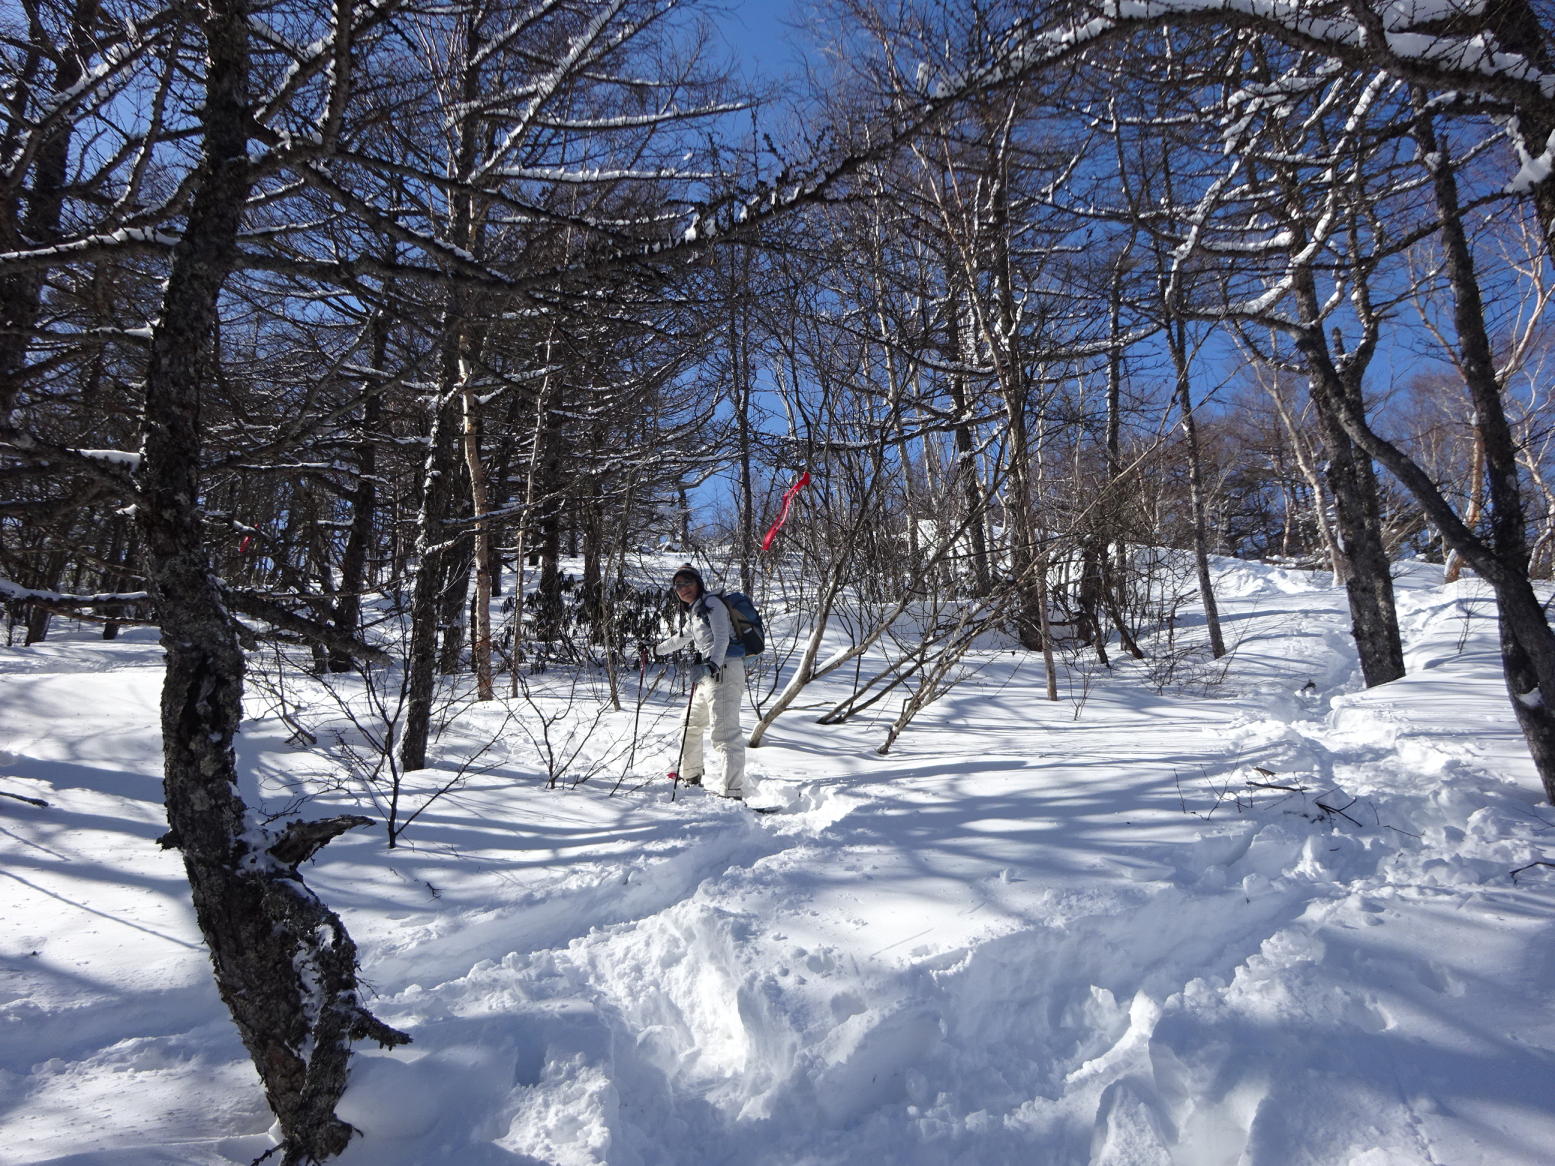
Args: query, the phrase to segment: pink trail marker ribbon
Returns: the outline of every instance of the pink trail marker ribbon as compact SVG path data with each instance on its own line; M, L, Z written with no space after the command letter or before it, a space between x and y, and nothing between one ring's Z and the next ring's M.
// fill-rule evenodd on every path
M781 510L776 520L765 534L761 547L764 552L770 549L778 533L786 522L793 502L797 494L811 480L808 471L804 471L796 482L783 494Z

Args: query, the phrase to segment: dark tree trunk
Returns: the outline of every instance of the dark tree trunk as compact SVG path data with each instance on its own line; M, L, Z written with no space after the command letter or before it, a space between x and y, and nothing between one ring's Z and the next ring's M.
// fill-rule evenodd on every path
M1547 76L1555 62L1550 33L1541 24L1536 6L1527 0L1488 0L1483 9L1483 20L1501 45L1533 62ZM1555 115L1546 101L1536 108L1525 105L1519 109L1512 127L1529 158L1536 158L1546 151L1555 128ZM1547 255L1555 261L1555 177L1547 177L1533 184L1530 193L1543 230Z
M1010 484L1005 513L1012 576L1015 588L1014 611L1015 630L1020 643L1029 650L1051 650L1051 644L1045 632L1047 620L1047 567L1045 551L1039 550L1039 539L1034 518L1029 480L1029 440L1022 399L1014 394L1006 394L1006 418L1009 429Z
M1439 212L1449 280L1454 292L1454 322L1459 344L1459 364L1474 407L1477 449L1482 449L1486 492L1489 501L1490 547L1498 568L1487 573L1484 564L1475 564L1461 547L1453 547L1491 582L1497 595L1503 668L1512 704L1549 800L1555 804L1555 637L1530 581L1531 557L1517 458L1517 444L1506 416L1471 248L1463 226L1454 171L1448 158L1441 153L1431 123L1423 119L1416 131L1432 177Z
M35 586L41 590L58 591L67 564L67 551L61 548L48 553L44 567L35 580ZM51 623L52 611L49 607L41 604L32 604L28 613L25 644L30 645L44 641ZM62 531L61 542L69 542L69 534L67 529Z
M1123 605L1124 581L1113 579L1114 561L1103 553L1101 560L1103 579L1102 596L1110 617L1119 634L1121 647L1136 659L1145 659L1145 654L1131 631ZM1119 541L1121 549L1126 555L1126 546Z
M596 497L580 501L580 518L583 528L583 556L582 575L578 589L579 625L586 629L589 640L604 646L605 656L609 657L611 638L607 618L605 596L604 565L608 552L604 545L605 520L600 500Z
M564 508L558 447L560 437L557 426L549 417L546 422L551 437L542 457L539 494L543 500L539 509L536 549L539 557L539 572L536 584L535 626L537 638L542 642L554 644L562 637L562 576L561 567Z
M70 118L57 118L35 153L23 197L6 198L7 207L0 214L0 246L9 252L56 241L64 207L72 134ZM28 6L31 19L19 76L15 78L4 146L8 158L30 120L26 105L44 92L66 93L84 78L84 63L94 54L91 45L101 0L78 0L73 13L68 41L52 50L53 75L45 80L42 74L49 34L35 15L38 9ZM26 359L41 302L44 279L41 270L22 270L0 277L0 423L9 415L19 398Z
M1548 695L1555 690L1555 641L1543 609L1531 587L1525 589L1512 582L1497 591L1503 671L1510 700L1541 781L1546 800L1555 805L1555 721Z
M1428 126L1422 129L1423 156L1431 163L1450 281L1455 295L1454 318L1460 346L1460 366L1475 406L1476 424L1483 438L1491 508L1491 537L1488 543L1467 526L1419 464L1372 430L1358 401L1343 395L1332 401L1338 421L1361 449L1393 474L1410 491L1444 539L1492 588L1497 599L1504 674L1509 696L1548 801L1555 804L1555 635L1531 582L1515 448L1494 370L1477 280L1459 212L1455 179L1445 158L1433 145Z
M124 590L127 580L126 565L133 556L133 541L130 537L130 522L121 515L115 514L110 522L110 544L102 558L107 568L103 576L102 591L111 592ZM115 640L121 625L116 619L109 618L104 621L102 639ZM117 607L113 613L119 614Z
M1107 633L1101 617L1103 600L1104 574L1102 560L1105 550L1093 539L1086 538L1080 545L1079 583L1076 591L1077 633L1081 641L1090 643L1095 648L1100 665L1111 666L1106 647Z
M521 496L515 487L515 455L523 448L519 436L521 425L521 410L525 402L524 394L513 392L507 395L506 410L502 422L501 432L512 436L507 439L498 441L492 455L492 464L489 482L491 507L495 511L505 511ZM509 537L509 523L505 521L495 525L491 542L491 562L492 592L495 597L503 594L503 537ZM520 528L527 523L527 514L519 518Z
M1355 641L1365 683L1369 687L1401 678L1405 673L1401 637L1398 629L1391 576L1391 564L1382 536L1377 482L1371 461L1336 421L1334 394L1344 391L1336 386L1332 366L1326 359L1318 360L1323 367L1313 378L1313 399L1324 428L1329 455L1325 476L1333 499L1347 573L1345 582ZM1314 347L1324 347L1320 336L1308 342Z
M377 462L376 435L381 428L382 400L375 391L364 401L362 428L356 451L356 481L352 496L351 524L342 558L340 588L332 619L333 626L340 635L355 638L360 630L362 595L367 585L369 556L374 542L377 502ZM329 656L329 671L337 673L349 671L354 667L351 657L336 650ZM387 328L379 323L374 343L374 368L382 369Z
M981 597L991 593L993 584L989 562L988 541L982 513L985 504L977 478L975 442L967 419L970 415L964 374L957 369L946 378L957 420L954 426L955 465L952 472L953 480L962 492L962 503L973 517L968 529L974 595ZM960 320L960 298L953 292L947 303L947 344L949 360L958 365L965 360Z
M460 565L454 552L463 541L445 528L459 490L464 422L463 373L469 355L471 316L475 309L470 291L456 286L450 293L441 323L438 402L429 429L429 443L417 529L417 575L412 599L405 722L401 748L403 770L425 768L437 674L455 671L459 645L450 650L445 622L453 603L452 623L462 628L468 560ZM454 246L473 251L475 203L467 187L451 191L449 237ZM472 109L481 84L476 45L482 40L481 15L477 13L466 29L472 53L462 61L459 96L466 110ZM481 139L476 116L463 116L457 124L458 144L454 163L458 174L471 174ZM445 630L440 654L438 630Z
M237 787L233 740L240 725L244 667L236 626L216 580L199 510L201 406L222 284L235 263L237 234L251 179L246 149L249 10L245 0L212 0L205 10L210 62L206 85L204 161L195 179L186 227L174 255L147 367L138 513L167 662L162 701L165 799L170 829L164 842L182 850L197 920L211 954L217 985L253 1060L283 1134L286 1166L321 1160L342 1151L354 1130L333 1113L345 1085L350 1041L369 1036L389 1045L409 1039L374 1019L358 1001L354 946L337 916L306 888L296 868L333 836L368 819L293 824L280 832L251 823Z
M751 423L753 389L751 313L740 289L749 287L751 274L750 249L742 248L724 254L726 281L722 290L728 298L728 352L731 394L738 466L739 506L738 556L741 588L751 594L755 587L755 563L758 539L754 477L754 452ZM733 268L737 256L740 266L738 273Z
M438 670L444 675L452 676L459 672L467 639L469 585L475 557L474 542L468 535L461 535L454 543L448 554L443 589L438 603L437 618L440 635L438 655Z
M1323 429L1329 455L1326 477L1334 500L1342 547L1348 570L1346 586L1354 636L1365 684L1369 687L1401 678L1405 673L1402 645L1397 622L1390 563L1382 533L1379 494L1371 460L1342 418L1347 414L1365 416L1359 381L1364 361L1342 372L1337 368L1322 331L1318 295L1310 270L1300 269L1294 285L1306 324L1295 333L1295 342L1308 368L1310 394Z
M459 402L457 393L449 393L440 401L432 419L417 527L417 564L409 614L406 711L401 740L401 766L407 772L425 767L438 666L438 632L441 603L451 565L451 545L445 529L456 483L456 458L455 439L459 422Z
M1006 151L1001 150L994 163L988 204L991 212L988 233L996 293L994 333L984 336L993 360L1006 415L1009 482L1005 517L1011 567L1015 588L1015 622L1018 638L1025 648L1044 651L1051 690L1054 682L1051 638L1048 634L1049 563L1045 535L1040 532L1033 509L1035 501L1031 478L1041 449L1033 449L1027 415L1030 387L1017 338L1018 296L1010 249L1011 229Z
M1515 553L1508 555L1481 540L1461 520L1422 468L1394 445L1371 430L1363 415L1345 408L1341 419L1360 445L1409 489L1447 544L1462 554L1467 564L1491 586L1497 599L1504 673L1514 712L1524 733L1547 800L1555 805L1555 679L1555 634L1525 569ZM1497 401L1496 411L1505 419Z
M305 487L305 502L300 508L306 519L300 550L302 557L298 573L302 583L300 594L307 596L317 593L319 599L309 603L318 622L325 625L331 619L337 599L332 564L332 539L322 522L325 504L333 507L336 501L332 490L326 498L321 489ZM329 670L330 649L321 638L314 638L309 645L315 674L320 676Z

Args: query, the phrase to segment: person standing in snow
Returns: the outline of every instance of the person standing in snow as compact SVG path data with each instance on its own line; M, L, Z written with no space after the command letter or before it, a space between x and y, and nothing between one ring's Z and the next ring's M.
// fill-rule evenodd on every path
M670 588L682 606L681 631L656 645L655 653L662 658L691 644L696 661L678 772L692 785L703 784L714 794L742 801L745 793L745 743L740 722L740 701L745 688L744 648L735 637L728 610L721 598L708 592L699 571L685 563L676 571ZM713 745L723 764L718 777L704 773L704 732L709 730Z

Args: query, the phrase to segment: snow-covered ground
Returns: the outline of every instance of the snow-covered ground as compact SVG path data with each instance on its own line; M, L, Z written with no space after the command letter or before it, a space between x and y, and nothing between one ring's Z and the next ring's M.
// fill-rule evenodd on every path
M785 716L750 760L776 815L599 773L574 788L544 789L526 735L513 726L462 788L428 807L392 851L380 831L356 831L325 849L308 880L348 920L382 1019L414 1034L406 1050L360 1052L342 1114L364 1132L340 1161L348 1166L977 1164L1149 1166L1533 1166L1555 1147L1555 868L1531 864L1555 858L1555 813L1542 799L1499 681L1491 605L1474 583L1439 587L1430 568L1406 567L1399 583L1410 677L1361 692L1342 593L1303 573L1227 562L1220 579L1231 663L1092 667L1051 704L1032 658L990 651L977 675L921 715L882 758L883 721L822 728L802 709ZM10 1163L249 1163L272 1144L257 1082L213 988L176 855L159 851L158 650L146 631L106 644L83 633L0 653L0 791L47 800L47 809L0 797L0 1160ZM271 804L340 766L259 715L244 728L243 761ZM663 771L677 697L651 697L635 770ZM592 730L585 754L620 745L620 719ZM473 744L501 713L481 708L457 725ZM352 797L345 788L305 808L319 815Z

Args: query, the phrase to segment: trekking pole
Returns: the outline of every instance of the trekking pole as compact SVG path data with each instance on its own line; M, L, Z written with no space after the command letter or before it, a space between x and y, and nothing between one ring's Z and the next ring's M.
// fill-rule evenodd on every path
M694 677L688 687L688 698L679 749L676 756L673 768L667 776L672 780L672 802L676 800L678 792L678 785L681 778L679 770L683 759L686 740L689 729L689 722L695 697L696 681Z

